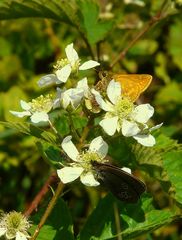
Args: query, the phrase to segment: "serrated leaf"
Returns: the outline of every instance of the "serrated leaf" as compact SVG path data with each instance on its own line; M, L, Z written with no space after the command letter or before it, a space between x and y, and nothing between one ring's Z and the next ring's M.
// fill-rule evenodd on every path
M136 144L132 146L132 152L134 153L136 161L139 163L142 168L143 169L151 176L157 178L158 180L165 181L169 181L167 173L163 166L163 154L173 150L180 150L182 146L180 145L182 144L178 144L176 140L171 139L171 138L164 135L165 134L158 133L160 134L156 134L155 139L156 137L156 145L152 148L145 147L139 144Z
M118 214L120 218L120 222L122 231L122 239L130 239L152 231L160 227L173 221L178 216L174 213L168 210L157 210L153 208L151 197L150 199L147 195L143 197L142 201L135 204L128 204L117 201L110 195L108 195L103 199L102 199L96 208L91 214L78 237L79 240L91 240L89 239L99 240L110 239L118 235L116 232L114 211L118 210Z
M49 142L53 144L56 144L56 137L51 133L47 131L45 131L31 124L27 123L23 123L7 122L0 122L0 124L1 124L6 127L12 129L17 130L15 131L19 132L36 137L36 138L41 139L45 141Z
M74 240L73 231L72 220L68 208L66 204L62 199L58 199L58 200L51 214L48 218L44 226L42 227L38 236L36 239L39 240L43 240L47 239L52 240ZM31 229L30 230L32 234L36 228L41 216L44 213L39 212L39 214L35 215L32 220L34 224L33 225Z
M46 0L13 0L15 1L4 0L4 1L0 3L0 20L14 19L16 18L35 17L44 18L48 18L66 23L74 25L75 10L73 6L74 1L64 1L50 0L52 1Z
M172 151L163 154L163 163L164 167L168 174L169 178L170 181L175 190L175 195L174 197L178 202L182 204L182 185L181 187L182 180L182 176L181 172L182 168L182 151Z
M82 26L85 30L88 40L90 44L94 44L104 39L105 37L111 29L113 25L113 23L110 19L110 21L100 21L99 18L99 7L97 3L95 1L91 0L82 0L78 1L80 7L80 11L83 19L83 24ZM81 19L80 22L82 22Z

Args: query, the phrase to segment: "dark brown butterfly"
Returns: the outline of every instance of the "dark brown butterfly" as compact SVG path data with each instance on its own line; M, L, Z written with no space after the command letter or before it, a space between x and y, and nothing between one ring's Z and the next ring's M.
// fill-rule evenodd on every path
M92 165L94 170L96 173L96 177L99 182L107 187L119 200L130 203L136 203L139 199L141 194L146 191L146 187L144 183L137 178L131 174L128 173L117 167L110 164L104 163L99 163L95 161L92 161Z

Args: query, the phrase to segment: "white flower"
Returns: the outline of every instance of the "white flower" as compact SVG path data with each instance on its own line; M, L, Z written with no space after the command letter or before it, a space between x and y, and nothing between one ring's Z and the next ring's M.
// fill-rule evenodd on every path
M97 161L101 163L107 161L103 159L105 158L108 151L108 147L107 143L103 140L101 136L97 137L98 138L93 139L89 146L89 149L83 152L79 153L77 149L71 140L72 138L71 136L67 136L63 141L62 143L62 147L65 152L74 162L70 164L70 166L63 167L62 169L58 170L57 169L57 173L62 182L65 183L71 182L80 177L80 181L84 184L88 186L96 186L100 184L95 178L94 175L94 171L92 165L92 161Z
M28 228L30 228L30 225L26 217L24 216L20 213L14 211L7 214L3 214L0 219L0 237L5 235L6 239L9 239L22 240L26 240L30 237L27 232Z
M103 99L99 92L92 90L92 92L95 96L95 98L100 107L106 112L104 119L100 121L99 125L100 124L104 130L108 135L114 135L116 131L120 132L121 131L124 136L129 137L131 136L141 144L145 146L153 146L155 143L155 138L149 133L153 130L159 128L162 124L158 125L153 128L149 129L146 123L152 116L154 112L154 108L149 104L143 104L136 106L129 100L121 95L122 91L120 83L116 82L113 79L109 84L107 88L107 94L109 101Z
M133 4L143 7L145 6L145 2L140 0L124 0L124 3L127 4Z
M38 86L41 87L47 86L56 83L54 84L59 84L60 82L56 75L54 74L50 74L46 75L40 78L40 80L38 82Z
M54 108L60 106L61 103L63 107L65 110L71 103L71 105L74 109L78 107L83 97L88 97L88 95L90 91L89 86L88 88L87 78L84 78L78 82L76 88L71 88L67 90L62 90L59 88L57 88L57 95L55 100L54 101Z
M81 65L80 64L80 60L78 55L76 51L73 47L73 43L69 44L65 49L65 50L67 58L65 59L58 60L56 65L54 66L56 70L55 73L56 74L50 74L43 77L38 81L38 85L42 87L43 86L49 85L53 83L59 84L61 83L65 83L68 79L71 73L78 72L78 70L85 70L93 68L100 65L98 62L91 60L87 61Z
M9 111L14 115L21 118L25 116L31 116L30 118L33 123L38 123L42 121L47 122L45 121L49 121L49 118L48 113L52 108L54 103L53 102L52 96L50 95L45 96L45 97L41 95L37 98L32 100L33 101L28 103L22 100L21 99L20 104L22 108L25 111L19 112L13 111Z

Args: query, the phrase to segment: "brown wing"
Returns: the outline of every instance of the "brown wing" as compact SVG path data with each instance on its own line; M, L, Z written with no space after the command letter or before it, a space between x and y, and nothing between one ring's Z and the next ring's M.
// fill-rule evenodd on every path
M143 92L147 89L150 84L152 80L152 76L147 74L114 74L113 77L115 80L121 83L122 93L123 95L127 97L133 102L135 102L138 98L142 92Z
M92 164L94 168L94 169L97 173L97 180L105 185L119 200L124 201L130 203L135 203L139 200L140 196L146 189L145 184L137 178L131 174L129 174L126 172L115 166L108 164L103 164L93 161Z

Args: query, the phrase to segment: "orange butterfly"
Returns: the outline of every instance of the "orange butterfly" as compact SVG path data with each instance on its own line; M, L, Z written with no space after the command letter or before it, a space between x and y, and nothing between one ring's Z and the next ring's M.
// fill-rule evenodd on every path
M112 77L113 79L121 84L122 91L122 95L129 98L132 102L134 102L139 98L140 94L146 90L150 84L152 80L152 76L147 74L113 74Z

